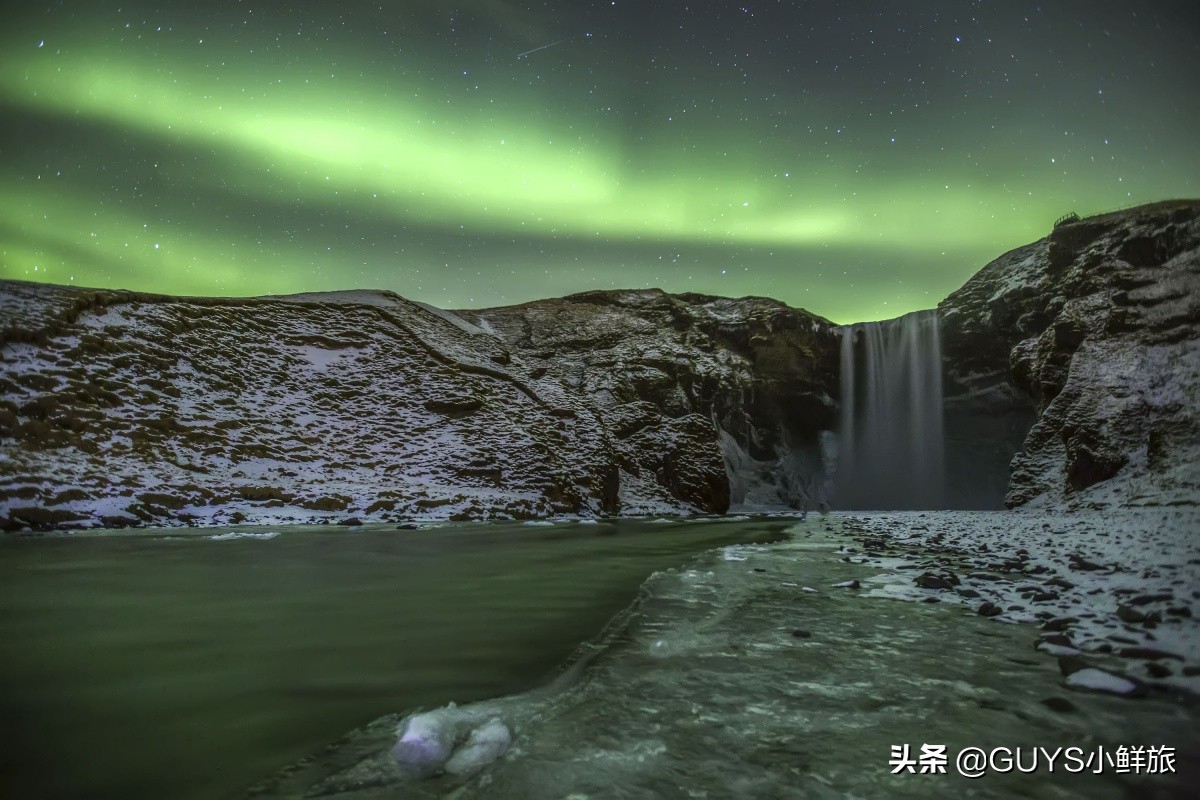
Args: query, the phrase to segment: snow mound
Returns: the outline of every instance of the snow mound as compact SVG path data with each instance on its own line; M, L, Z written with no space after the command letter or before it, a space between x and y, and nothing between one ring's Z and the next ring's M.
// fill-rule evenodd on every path
M446 707L410 716L403 721L397 730L398 738L390 753L398 765L413 777L426 777L443 771L459 777L468 777L503 756L512 742L511 731L493 708L486 706L458 707L452 703Z

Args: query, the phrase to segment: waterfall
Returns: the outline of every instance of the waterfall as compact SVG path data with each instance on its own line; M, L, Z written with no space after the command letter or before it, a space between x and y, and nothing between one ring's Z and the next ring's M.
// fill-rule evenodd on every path
M944 447L941 343L936 311L917 311L892 320L851 325L841 328L841 403L835 507L854 509L926 509L944 506Z

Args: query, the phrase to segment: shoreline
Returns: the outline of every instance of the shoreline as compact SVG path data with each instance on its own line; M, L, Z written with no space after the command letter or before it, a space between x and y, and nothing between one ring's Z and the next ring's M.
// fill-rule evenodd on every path
M0 530L0 537L23 538L68 537L83 535L151 535L158 533L173 535L182 531L193 532L209 531L214 533L244 529L261 529L274 527L390 529L412 531L428 530L448 526L479 526L494 525L517 526L588 525L627 521L685 523L709 523L749 521L759 519L801 520L807 512L793 509L754 509L744 508L720 515L706 513L682 514L676 510L662 513L596 516L575 515L521 519L497 518L457 520L446 517L425 517L379 520L357 518L353 523L343 519L290 521L269 518L237 523L197 524L182 521L177 524L130 525L118 527L86 526L75 527L61 526L45 529Z
M948 603L1000 622L1029 624L1039 629L1034 645L1044 655L1059 659L1064 675L1092 666L1130 682L1120 693L1138 697L1153 689L1181 690L1200 699L1200 545L1188 532L1200 530L1200 508L1132 508L1100 510L1027 509L980 511L834 511L821 519L840 521L841 526L824 526L855 543L842 548L843 561L877 568L880 574L862 580L863 595L911 602ZM273 526L421 532L445 527L507 525L537 527L602 525L607 521L684 524L771 520L803 522L809 515L799 510L739 508L725 515L625 515L605 517L569 516L539 519L457 521L436 517L396 521L365 521L347 526L344 521L313 520L303 523L264 520L224 525L169 525L10 531L0 538L64 538L118 535L178 537L180 533L217 540L274 538Z
M799 522L778 543L716 547L648 578L636 599L595 638L584 642L547 683L527 692L456 706L405 709L379 718L254 786L248 797L296 797L308 792L357 798L471 796L556 797L618 785L634 792L658 786L659 775L675 775L682 787L767 796L808 796L817 785L802 779L810 773L824 788L903 796L960 796L967 782L914 783L888 775L884 739L1003 745L1130 744L1158 738L1182 750L1181 771L1193 770L1196 743L1181 720L1193 717L1188 692L1148 690L1142 703L1072 685L1041 657L1021 655L1031 631L1010 611L1003 627L933 602L879 603L883 599L925 600L930 590L900 591L931 558L949 558L949 553L897 535L896 527L931 511L897 515L836 515ZM400 735L435 736L448 757L499 724L507 744L467 772L457 771L456 761L400 767L389 752ZM1130 789L1119 776L1088 776L1088 781L1057 783L1070 797L1115 797ZM996 775L987 787L1003 796L1034 796L1045 776ZM864 536L888 542L864 554L856 543ZM781 753L786 761L763 765L763 752ZM841 750L860 754L853 767L837 755Z
M1064 676L1091 667L1121 676L1133 685L1117 693L1138 696L1153 688L1183 690L1194 699L1200 698L1200 620L1197 615L1200 592L1200 510L1125 508L1112 510L1070 511L1033 509L1001 511L899 512L846 515L847 532L859 546L845 549L850 561L883 568L883 574L863 582L869 596L918 602L952 603L996 621L1037 625L1036 650L1059 660Z

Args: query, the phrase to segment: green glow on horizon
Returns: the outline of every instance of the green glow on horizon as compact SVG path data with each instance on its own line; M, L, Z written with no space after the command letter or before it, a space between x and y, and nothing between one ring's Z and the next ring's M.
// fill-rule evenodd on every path
M429 79L370 71L346 48L336 50L344 73L335 79L272 60L256 61L234 51L164 58L95 41L82 23L56 52L10 37L0 64L0 100L22 113L118 135L123 131L189 163L158 183L165 198L182 209L168 214L137 192L116 195L38 167L36 176L11 166L0 171L0 276L182 293L243 295L343 288L384 288L445 307L496 304L611 285L656 286L672 291L770 295L842 322L890 316L932 305L1000 252L1045 235L1053 219L1067 210L1089 213L1163 198L1162 186L1195 191L1200 181L1165 164L1122 178L1119 186L1078 159L1052 171L1018 145L1019 130L996 130L953 150L830 147L822 154L726 127L669 120L635 141L616 123L548 106L544 95L518 88L467 103L460 94L439 93ZM969 169L959 165L969 149L984 149L988 162ZM829 103L810 111L817 125L839 110ZM466 276L435 280L440 261ZM193 209L179 205L189 194L208 199ZM852 274L840 264L866 262ZM527 241L527 263L515 253Z

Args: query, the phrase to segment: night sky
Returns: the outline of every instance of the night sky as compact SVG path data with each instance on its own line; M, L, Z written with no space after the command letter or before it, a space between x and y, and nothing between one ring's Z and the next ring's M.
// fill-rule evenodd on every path
M447 308L498 305L596 288L649 287L735 296L768 295L842 322L889 317L933 305L1000 252L1040 237L1065 212L1091 213L1168 198L1200 196L1200 2L1177 2L681 2L624 0L597 2L219 2L163 3L45 0L0 6L0 277L189 294L239 295L377 287Z

